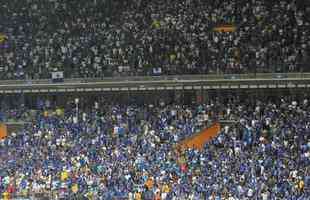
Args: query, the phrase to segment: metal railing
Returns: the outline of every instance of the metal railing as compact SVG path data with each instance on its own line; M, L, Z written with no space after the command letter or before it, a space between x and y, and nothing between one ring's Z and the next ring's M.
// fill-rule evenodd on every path
M232 74L210 75L182 75L160 76L137 76L119 77L89 78L80 78L64 79L64 83L82 83L103 82L136 82L161 81L184 80L226 80L245 80L252 79L256 80L269 79L310 79L310 73L259 73L257 74ZM22 85L43 84L51 84L53 83L51 79L31 79L27 80L0 80L0 85Z

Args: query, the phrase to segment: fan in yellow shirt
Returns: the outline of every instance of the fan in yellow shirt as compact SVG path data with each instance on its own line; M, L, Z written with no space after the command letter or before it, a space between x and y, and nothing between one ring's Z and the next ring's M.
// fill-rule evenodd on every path
M135 192L134 197L135 200L142 200L142 196L140 192Z
M77 193L78 191L78 185L76 183L72 185L71 189L73 193Z
M169 193L170 192L170 188L168 184L164 184L162 187L162 192L165 193Z
M61 171L61 181L66 181L68 179L68 175L69 176L67 171L63 171L62 173Z
M3 199L4 200L9 200L10 199L10 195L6 190L5 193L4 191L2 195Z
M89 200L94 200L94 197L93 192L89 191L86 195L88 199Z
M304 185L305 185L303 180L300 180L298 184L298 189L301 191L305 190L304 189Z

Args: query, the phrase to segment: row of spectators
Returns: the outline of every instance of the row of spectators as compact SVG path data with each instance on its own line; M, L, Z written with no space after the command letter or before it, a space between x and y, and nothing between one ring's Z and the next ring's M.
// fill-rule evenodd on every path
M64 112L46 113L44 106L30 119L27 108L2 113L7 117L23 118L31 123L0 142L0 192L6 196L20 195L29 196L35 193L46 193L53 199L120 199L151 200L180 199L199 200L203 199L214 200L224 199L233 200L242 199L246 200L255 199L283 199L306 200L310 195L310 103L307 99L290 103L283 99L276 103L258 101L249 105L233 99L224 105L217 101L199 105L178 105L174 104L146 105L109 105L96 102L87 109L77 107L78 102L69 105ZM236 124L225 125L217 138L206 145L202 152L192 149L182 152L175 151L175 146L178 142L205 127L207 123L220 117L224 119L235 120Z
M269 0L225 0L184 0L180 1L150 0L130 0L126 1L116 0L65 1L59 0L40 1L36 0L13 0L2 2L0 10L0 33L8 37L0 46L0 79L27 79L48 78L51 72L57 70L64 70L66 77L96 77L119 76L154 75L216 73L281 72L290 72L309 71L310 33L310 7L308 1ZM235 32L214 32L213 27L224 24L231 24L237 28Z

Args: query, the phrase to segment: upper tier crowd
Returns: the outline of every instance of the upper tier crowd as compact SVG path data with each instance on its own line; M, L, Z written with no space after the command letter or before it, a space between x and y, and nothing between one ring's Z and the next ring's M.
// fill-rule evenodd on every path
M52 71L64 71L66 78L84 77L83 78L126 76L225 73L287 72L310 71L309 63L310 59L310 8L309 1L293 0L171 0L90 0L86 1L62 0L12 0L1 2L0 11L0 79L28 79L49 78ZM230 24L236 27L236 31L231 33L215 32L212 28L225 24Z
M50 199L79 199L110 200L114 199L145 200L254 200L275 200L279 199L296 200L309 200L310 191L310 103L307 99L290 102L284 99L277 99L278 102L258 101L254 103L244 103L234 100L222 104L216 100L205 104L178 105L174 104L146 105L124 105L96 103L86 109L82 108L76 109L76 104L68 104L64 111L47 114L44 110L51 109L49 104L41 104L35 114L29 114L29 109L23 108L1 112L2 120L17 119L30 122L19 131L0 141L0 192L4 196L31 196L37 193L49 194ZM218 137L206 144L204 150L189 149L183 152L176 150L175 145L183 139L195 133L218 118L235 121L235 123L224 125Z

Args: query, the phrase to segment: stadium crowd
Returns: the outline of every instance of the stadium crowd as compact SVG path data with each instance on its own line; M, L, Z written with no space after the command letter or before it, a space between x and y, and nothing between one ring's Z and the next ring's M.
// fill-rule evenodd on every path
M199 200L203 199L210 200L226 199L231 200L247 199L272 200L280 199L297 200L307 200L310 195L310 102L306 100L289 102L283 98L277 102L269 102L243 103L236 100L231 100L223 104L218 101L213 101L206 104L178 105L161 103L157 105L130 105L104 104L96 101L88 109L80 108L73 103L69 104L64 111L46 112L51 106L42 104L31 118L27 108L2 113L2 120L17 119L30 122L22 130L12 134L0 142L0 192L4 195L21 195L28 196L35 193L54 193L53 199L108 199L157 200L180 199ZM203 151L191 149L182 152L175 149L176 144L184 138L188 137L219 118L237 122L224 126L217 138L206 144Z
M49 78L52 71L65 71L65 78L155 75L218 73L278 72L292 72L309 71L310 33L310 6L308 1L289 0L234 0L230 1L214 0L184 0L180 1L150 0L100 0L80 1L68 0L64 1L58 0L39 1L35 0L12 0L1 2L0 14L0 79L28 79ZM212 28L226 24L230 24L236 27L236 32L215 32Z

